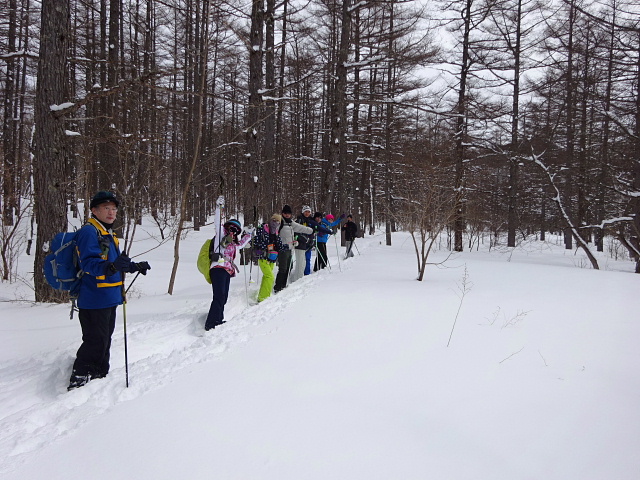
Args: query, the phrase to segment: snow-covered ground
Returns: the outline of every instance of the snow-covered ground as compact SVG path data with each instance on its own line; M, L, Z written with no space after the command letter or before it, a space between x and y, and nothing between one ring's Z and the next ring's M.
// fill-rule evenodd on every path
M415 253L408 234L393 234L393 247L384 246L384 235L358 240L358 256L339 263L334 238L328 244L332 268L307 277L256 306L256 269L243 271L233 280L224 325L202 336L202 328L211 297L209 286L195 268L199 246L213 231L191 232L184 241L174 295L166 294L174 247L170 242L137 258L150 261L153 270L135 282L126 311L130 386L125 387L123 311L119 309L109 377L67 393L69 371L81 338L77 319L69 320L69 305L40 305L10 300L30 295L24 285L0 284L0 476L3 480L140 479L326 479L634 480L640 478L639 276L632 274L633 264L599 257L603 271L590 270L583 256L554 243L526 242L514 250L481 248L451 257L444 268L429 265L424 283L416 281ZM153 246L143 230L138 232L132 256ZM22 272L32 269L30 258L22 257ZM436 251L431 261L443 260L448 252Z

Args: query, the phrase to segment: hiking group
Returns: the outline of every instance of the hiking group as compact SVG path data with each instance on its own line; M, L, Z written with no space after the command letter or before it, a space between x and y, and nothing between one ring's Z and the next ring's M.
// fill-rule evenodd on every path
M49 254L45 257L44 274L48 283L55 289L69 291L72 302L71 317L77 306L82 335L82 341L73 364L68 391L83 386L93 379L105 377L109 371L111 339L115 328L117 305L123 305L125 341L125 364L127 355L126 340L126 292L124 286L126 273L146 274L152 268L147 261L134 262L120 248L117 236L113 229L120 201L111 191L98 191L89 202L90 216L84 226L76 232L61 232L51 241ZM267 221L256 228L249 226L243 227L239 220L232 218L223 222L224 197L218 197L214 217L215 235L201 246L197 261L197 268L212 286L213 297L204 327L206 332L224 323L224 310L228 297L231 280L239 270L235 262L237 252L246 247L251 246L250 263L258 265L263 276L256 301L260 302L311 272L312 250L317 252L313 270L317 271L330 266L326 247L328 239L346 215L347 220L340 228L345 232L346 248L345 259L353 256L352 250L358 230L351 215L342 214L339 218L317 212L313 216L310 206L303 206L300 214L294 221L292 208L285 204L280 214L273 214Z
M233 218L222 223L223 197L219 197L216 203L216 211L214 216L215 236L205 241L200 250L197 263L198 269L212 286L213 297L204 327L208 331L224 323L224 307L227 302L231 278L235 276L239 269L235 262L237 252L251 244L250 264L257 264L262 274L262 278L256 301L261 302L270 296L281 291L288 285L311 273L312 250L317 250L314 272L329 266L326 244L329 236L334 235L334 228L346 217L343 213L337 220L332 214L324 215L318 211L312 216L310 206L303 206L300 215L293 221L293 209L288 205L284 205L280 214L274 213L267 221L256 228L252 226L243 228L239 220ZM358 228L349 214L348 221L342 226L347 242L345 259L353 256L352 248Z

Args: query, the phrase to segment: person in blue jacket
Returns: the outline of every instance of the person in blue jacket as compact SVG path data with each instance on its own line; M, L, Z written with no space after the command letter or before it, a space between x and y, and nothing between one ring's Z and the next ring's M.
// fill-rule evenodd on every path
M295 255L296 263L290 278L290 284L311 273L311 253L315 243L315 233L328 234L333 233L321 225L311 217L311 208L305 204L302 209L302 214L295 220L298 224L312 228L314 233L310 234L299 233L296 237Z
M328 262L327 245L328 238L333 232L331 228L339 224L343 216L334 221L334 217L331 213L322 218L322 213L318 212L314 215L314 220L331 232L330 234L326 233L318 233L316 240L317 254L314 266L314 271L317 271L326 267Z
M105 377L109 371L109 365L111 338L115 328L117 306L122 304L124 299L124 273L140 272L145 275L151 267L147 262L134 262L126 255L120 253L118 239L112 228L116 219L119 201L112 192L100 191L90 201L91 216L78 233L76 239L78 260L82 274L77 303L82 334L82 342L73 365L68 390L83 386L92 379Z

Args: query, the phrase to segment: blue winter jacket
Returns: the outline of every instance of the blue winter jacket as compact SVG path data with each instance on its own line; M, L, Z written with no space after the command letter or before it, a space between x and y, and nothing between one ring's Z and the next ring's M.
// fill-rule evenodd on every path
M321 221L321 225L327 229L331 231L330 229L340 223L340 219L339 218L334 221L335 222L330 222L325 218L324 217ZM329 236L329 234L325 233L318 233L317 238L317 242L320 243L327 243Z
M120 254L116 235L112 232L108 232L102 224L94 218L90 218L87 224L80 229L76 238L78 255L80 267L84 273L81 280L77 304L80 309L99 309L112 307L122 304L123 299L122 292L123 284L122 273L118 272L111 274L106 272L109 266Z

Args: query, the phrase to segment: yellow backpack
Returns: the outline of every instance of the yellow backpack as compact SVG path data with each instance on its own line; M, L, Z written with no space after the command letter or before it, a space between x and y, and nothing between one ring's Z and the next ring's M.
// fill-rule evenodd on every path
M199 253L197 261L197 266L198 270L205 278L208 283L211 284L210 271L211 260L210 259L210 248L212 240L208 239L203 244Z

